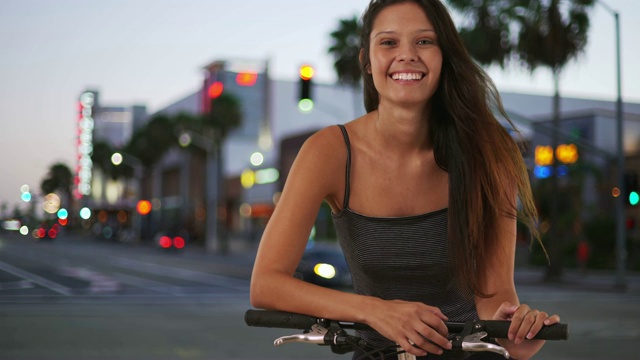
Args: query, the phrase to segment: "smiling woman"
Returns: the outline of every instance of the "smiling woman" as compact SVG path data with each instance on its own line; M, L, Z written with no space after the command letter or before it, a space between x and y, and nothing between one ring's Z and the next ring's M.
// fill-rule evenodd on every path
M480 319L511 320L508 336L497 341L516 358L529 358L543 346L543 340L531 340L545 324L556 324L560 318L519 303L513 282L517 216L533 228L536 216L524 161L514 139L493 115L493 108L508 120L494 85L482 69L475 64L466 51L445 6L438 0L372 0L362 19L360 60L367 114L345 124L322 129L306 141L293 164L277 206L263 234L252 275L251 302L257 307L365 323L375 330L364 330L359 333L369 344L392 348L398 344L406 353L433 358L451 348L444 322ZM337 234L352 276L354 292L343 292L300 281L298 274L300 260L304 258L308 236L323 200L331 207ZM331 269L320 261L311 267L322 275L321 269ZM518 196L523 208L515 207Z

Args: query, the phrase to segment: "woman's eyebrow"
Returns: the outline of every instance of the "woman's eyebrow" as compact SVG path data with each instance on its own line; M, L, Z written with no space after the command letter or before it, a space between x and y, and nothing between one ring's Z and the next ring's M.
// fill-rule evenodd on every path
M395 31L391 30L387 30L385 31L381 31L377 33L372 37L375 38L381 35L392 35L398 33ZM418 29L420 30L416 30L415 33L427 32L431 32L435 33L435 30L433 29Z

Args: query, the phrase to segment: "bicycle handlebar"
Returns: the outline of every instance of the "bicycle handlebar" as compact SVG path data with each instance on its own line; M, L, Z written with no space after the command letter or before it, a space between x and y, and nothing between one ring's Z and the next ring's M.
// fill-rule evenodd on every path
M312 316L293 313L270 310L263 310L249 309L245 314L245 323L250 326L259 327L296 329L303 330L310 329L314 324L318 324L323 320ZM507 338L508 330L511 322L503 320L477 320L473 322L474 332L485 331L489 337L498 338ZM567 340L569 335L568 324L563 324L559 323L554 325L544 326L533 339L544 340ZM368 326L360 323L344 322L337 321L344 329L367 330L373 330ZM467 324L458 322L445 322L450 333L459 333L464 329Z
M344 354L358 349L365 354L357 359L369 358L374 359L371 355L382 351L393 351L389 354L398 354L398 359L415 359L415 356L408 354L398 346L371 347L364 339L348 334L344 329L359 330L374 330L365 324L317 318L313 316L272 310L262 310L250 309L245 312L245 323L250 326L259 327L295 329L303 330L303 334L298 334L280 337L273 342L275 346L293 342L309 343L323 345L330 345L333 353ZM474 352L491 352L499 354L508 359L509 355L508 351L492 339L506 338L511 321L493 320L477 320L465 322L445 322L449 333L448 337L452 345L452 350L444 350L444 354L449 358L464 359ZM544 326L533 339L546 340L568 340L568 324L557 324Z

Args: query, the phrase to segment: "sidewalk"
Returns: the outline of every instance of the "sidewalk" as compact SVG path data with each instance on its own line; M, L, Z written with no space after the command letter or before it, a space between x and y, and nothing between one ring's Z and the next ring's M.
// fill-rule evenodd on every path
M522 267L515 270L515 281L517 285L534 286L556 287L560 289L616 293L624 293L640 295L640 274L636 272L625 272L623 279L626 285L625 287L618 286L618 274L613 270L589 270L583 274L578 269L568 268L563 269L563 274L561 280L555 282L545 281L544 277L545 273L545 268L536 268Z

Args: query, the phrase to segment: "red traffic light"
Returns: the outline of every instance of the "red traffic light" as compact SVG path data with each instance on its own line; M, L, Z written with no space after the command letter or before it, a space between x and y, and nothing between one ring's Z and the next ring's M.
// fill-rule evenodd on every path
M210 99L214 99L218 97L222 94L224 87L223 83L219 81L215 82L209 86L208 91L208 95Z

